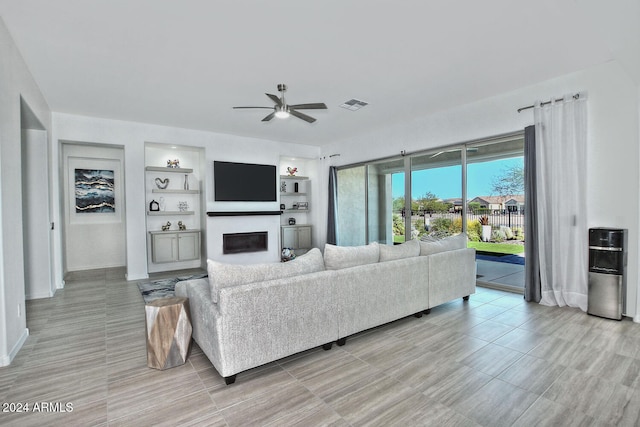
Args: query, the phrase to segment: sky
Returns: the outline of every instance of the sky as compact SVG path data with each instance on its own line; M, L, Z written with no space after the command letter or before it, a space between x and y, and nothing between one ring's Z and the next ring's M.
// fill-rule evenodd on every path
M435 194L439 199L460 198L462 194L461 173L461 165L414 172L412 179L412 198L416 199L428 192ZM494 176L499 176L503 170L516 165L523 165L523 157L469 164L467 171L467 195L469 200L479 196L492 196L491 185ZM393 198L404 196L404 173L392 175L392 192Z

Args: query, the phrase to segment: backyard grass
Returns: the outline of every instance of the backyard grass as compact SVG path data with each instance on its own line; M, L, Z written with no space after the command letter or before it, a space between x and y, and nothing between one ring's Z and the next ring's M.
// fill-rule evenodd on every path
M470 248L474 248L478 251L485 252L489 252L505 254L517 254L524 253L524 246L517 244L507 244L484 242L473 242L469 241L467 245Z
M524 246L519 244L492 243L490 242L475 242L469 241L467 245L470 248L474 248L478 251L483 252L497 253L504 254L509 254L511 255L524 253ZM399 235L394 235L394 243L398 244L405 242L405 236Z

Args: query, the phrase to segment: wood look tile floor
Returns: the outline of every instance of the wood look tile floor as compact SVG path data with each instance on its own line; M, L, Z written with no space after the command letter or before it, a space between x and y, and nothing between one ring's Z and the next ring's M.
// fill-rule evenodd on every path
M423 318L408 317L349 338L346 345L326 351L316 348L240 374L235 384L228 387L196 344L186 364L163 372L146 367L144 304L135 282L124 281L122 270L98 270L76 275L52 298L27 302L27 317L30 336L11 365L0 369L0 402L30 404L30 413L0 413L0 424L21 426L62 425L113 425L314 426L318 425L349 426L371 425L388 426L432 425L437 426L640 426L640 326L627 319L620 322L592 317L576 309L548 307L525 303L520 295L480 287L467 303L460 299L436 308ZM35 403L48 405L72 403L72 411L33 412Z

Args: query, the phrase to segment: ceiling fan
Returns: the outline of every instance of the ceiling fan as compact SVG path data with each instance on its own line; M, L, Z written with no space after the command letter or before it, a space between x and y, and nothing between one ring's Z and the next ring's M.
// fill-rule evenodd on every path
M232 107L235 109L270 109L274 111L262 119L263 123L269 121L275 117L284 119L291 115L301 119L309 123L314 123L316 119L296 110L309 109L328 109L325 103L312 103L289 105L286 103L284 93L287 89L286 84L278 84L277 88L281 95L279 99L276 95L265 93L275 104L273 107L245 106Z

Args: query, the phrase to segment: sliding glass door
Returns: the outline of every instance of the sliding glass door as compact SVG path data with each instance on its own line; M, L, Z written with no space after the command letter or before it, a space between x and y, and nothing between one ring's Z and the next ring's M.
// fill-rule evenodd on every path
M367 194L368 206L367 210L368 226L368 242L376 241L382 244L392 244L405 241L406 236L403 218L405 214L404 205L405 194L404 187L405 183L404 162L403 158L390 161L378 162L367 164Z
M411 157L411 222L412 238L419 238L427 234L434 237L443 237L454 234L460 234L463 230L463 223L464 205L463 201L462 148L458 147Z
M428 237L439 238L466 232L471 246L508 239L513 244L524 236L523 224L524 192L520 187L523 169L523 134L514 134L395 158L340 168L337 175L338 201L338 244L346 246L363 245L374 241L384 244L398 244L410 239ZM482 222L489 226L483 234Z

